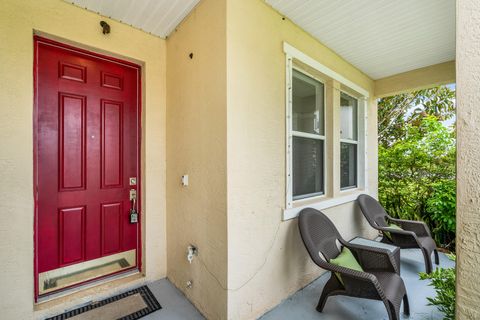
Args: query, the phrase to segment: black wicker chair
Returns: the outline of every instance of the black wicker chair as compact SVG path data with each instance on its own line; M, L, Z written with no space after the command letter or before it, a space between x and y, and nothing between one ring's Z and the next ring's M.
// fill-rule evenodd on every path
M377 230L381 231L382 237L381 241L385 243L392 244L403 249L410 248L420 248L424 257L426 272L432 273L432 267L431 254L434 253L435 260L435 264L439 265L439 258L437 248L435 242L432 238L429 228L424 222L396 219L389 216L377 200L367 194L361 194L357 200L359 205L365 217L371 226ZM400 226L402 230L389 227L390 222L394 223Z
M404 304L404 313L409 316L409 305L405 285L399 274L399 268L396 264L393 257L389 251L385 249L356 245L347 242L343 239L334 225L324 214L317 210L307 207L300 212L298 223L302 239L313 261L320 267L331 272L330 278L325 285L316 308L318 312L322 312L328 297L336 295L343 295L376 300L380 300L384 303L390 320L398 320L402 299ZM339 245L349 248L361 266L364 272L354 270L329 263L330 259L336 258L340 253ZM340 275L342 281L338 280Z

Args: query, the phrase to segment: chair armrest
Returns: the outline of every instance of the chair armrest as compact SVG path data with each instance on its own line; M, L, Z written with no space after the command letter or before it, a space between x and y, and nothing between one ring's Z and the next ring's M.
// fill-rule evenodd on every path
M352 296L365 298L372 299L380 299L382 300L386 298L386 295L383 288L378 280L375 275L370 273L364 272L362 277L352 277L347 274L342 274L342 277L346 294Z
M391 234L395 234L400 236L411 237L415 237L416 239L416 234L412 231L401 229L392 228L388 227L382 227L378 226L377 229L383 232L388 232Z
M428 227L425 223L421 221L405 220L393 218L389 216L388 215L388 219L393 222L400 224L401 228L405 230L414 232L417 236L422 237L428 236L431 237L431 233Z
M399 273L399 267L396 263L392 253L387 249L368 246L349 243L343 244L350 249L357 259L359 263L365 271L387 271L392 272Z
M345 290L347 295L366 298L376 299L381 298L381 299L385 298L385 293L376 276L370 273L358 271L334 265L333 266L333 272L339 273L342 279Z
M315 264L316 264L320 267L328 271L330 271L341 274L342 276L346 276L354 278L366 279L370 279L372 275L368 273L336 265L326 261L321 258L316 256L311 256L311 257Z
M407 245L414 245L419 246L419 242L417 236L413 231L403 230L396 229L387 227L378 227L378 230L382 231L383 233L387 232L390 233L391 238L393 243L398 246Z

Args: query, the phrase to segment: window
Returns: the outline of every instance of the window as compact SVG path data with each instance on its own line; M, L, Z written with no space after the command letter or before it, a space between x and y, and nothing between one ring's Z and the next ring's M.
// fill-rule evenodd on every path
M367 131L369 91L286 43L284 43L284 51L286 55L285 100L286 147L285 204L282 219L286 220L296 217L303 208L310 207L321 210L349 202L354 201L360 193L368 193Z
M292 111L291 109L292 160L293 200L316 196L324 194L324 142L325 138L324 131L324 107L325 101L324 96L324 85L320 82L296 70L293 70L292 77Z
M357 157L358 135L358 103L357 99L342 92L340 98L340 177L340 186L342 190L353 188L357 188Z

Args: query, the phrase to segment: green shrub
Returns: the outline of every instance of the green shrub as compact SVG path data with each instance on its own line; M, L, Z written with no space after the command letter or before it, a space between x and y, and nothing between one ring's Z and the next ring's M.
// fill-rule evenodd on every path
M455 139L454 132L445 126L433 116L426 116L415 124L405 124L404 135L387 147L379 144L379 198L381 203L391 215L402 219L423 220L430 228L438 244L454 251L455 227Z
M438 268L430 274L420 273L420 279L425 280L429 279L431 281L430 285L434 287L436 292L436 296L434 298L428 297L429 305L437 306L440 311L444 313L444 319L449 320L455 320L455 268ZM454 259L454 256L453 257L450 259Z
M451 86L440 86L383 98L378 101L379 172L379 198L381 203L392 216L403 219L424 220L432 232L437 244L453 251L455 247L455 169L456 156L454 124L447 128L446 123L454 123L455 115L455 89Z
M444 179L432 184L432 192L427 200L426 207L426 212L430 214L430 219L433 226L433 233L437 242L444 244L447 248L452 246L448 245L454 242L456 227L455 210L456 212L456 182L453 180L446 180Z

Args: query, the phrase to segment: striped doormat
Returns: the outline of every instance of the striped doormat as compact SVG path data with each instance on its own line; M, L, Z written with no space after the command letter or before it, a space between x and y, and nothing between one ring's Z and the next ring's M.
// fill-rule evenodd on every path
M112 297L107 299L84 306L64 313L47 319L45 320L61 320L65 319L82 320L95 320L99 319L106 320L132 320L139 319L153 312L162 308L161 306L147 286L143 286Z

